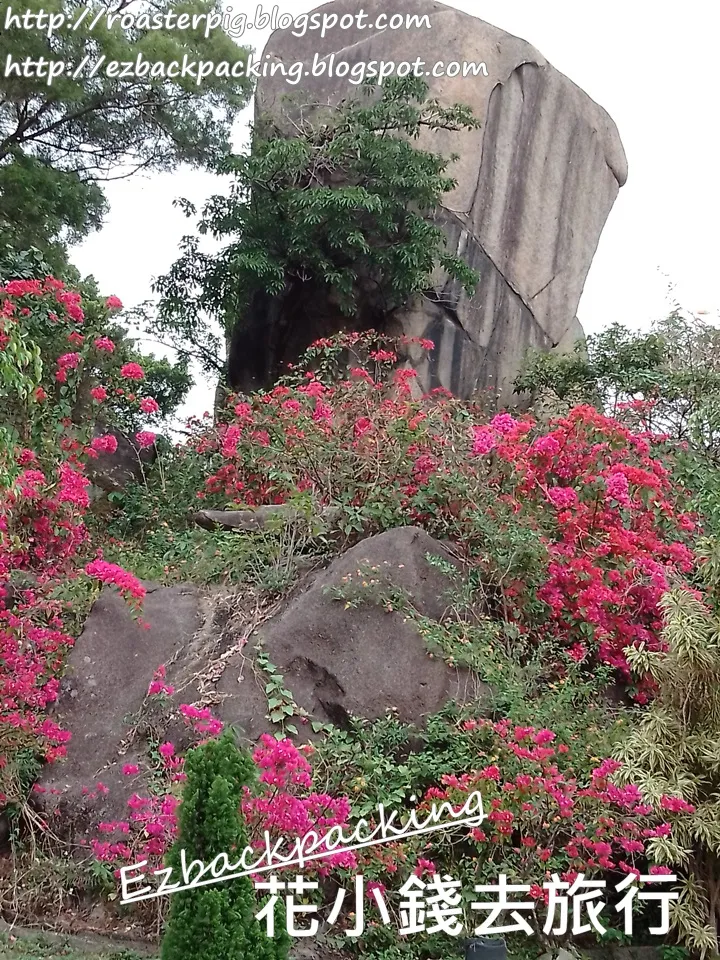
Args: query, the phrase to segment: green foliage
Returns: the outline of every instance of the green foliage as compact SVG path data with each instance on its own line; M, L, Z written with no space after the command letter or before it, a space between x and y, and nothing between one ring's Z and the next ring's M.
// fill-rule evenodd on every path
M659 330L647 335L631 331L617 323L596 335L589 335L585 342L577 341L573 353L559 354L532 352L526 360L525 366L515 385L518 391L529 391L537 395L554 394L557 400L571 404L581 402L594 403L606 412L616 414L618 403L632 399L637 393L652 394L661 382L667 355L667 341ZM664 325L669 328L669 321Z
M181 867L181 850L185 850L188 863L197 858L208 864L221 854L226 854L232 863L234 853L238 858L248 843L240 808L244 786L250 785L254 771L251 757L239 749L231 732L226 731L220 737L194 749L187 756L185 768L187 779L179 812L179 836L166 862L179 874ZM287 956L288 938L279 934L275 940L268 939L255 917L256 906L252 882L247 876L235 880L176 893L172 899L168 923L162 946L162 960L216 960L221 957L231 960L280 960Z
M15 246L9 243L0 243L0 283L4 284L10 280L17 279L24 279L29 280L41 278L53 273L52 267L41 250L31 245L25 247L21 245ZM80 279L71 267L69 271L73 277L67 276L63 278L76 282Z
M52 266L48 272L57 273L67 268L66 246L76 243L93 230L99 228L107 211L107 205L101 188L97 183L83 181L77 172L56 169L45 161L35 156L29 156L16 148L0 165L0 238L22 249L36 245L41 246L45 257Z
M108 14L126 11L124 6L114 9L97 0L29 0L14 12L65 14L67 23L48 37L48 31L11 26L0 33L0 62L17 64L27 60L63 61L71 68L54 77L17 75L17 70L6 70L0 81L0 237L22 247L33 243L58 263L65 243L74 242L100 223L106 206L98 181L140 170L171 170L180 163L210 166L229 148L230 125L250 94L250 80L209 75L200 84L192 77L141 76L135 69L125 77L122 68L108 75L109 63L136 63L139 56L149 63L190 60L236 63L247 59L247 52L217 28L206 37L203 22L195 29L152 29L140 20L132 25L108 21ZM168 12L206 15L222 9L214 0L161 0L144 9L162 19ZM136 18L142 8L132 7Z
M468 129L478 126L469 109L459 104L447 109L427 98L428 86L418 77L390 80L371 103L351 99L310 119L303 117L294 124L295 136L256 134L250 154L226 158L220 169L234 178L229 195L211 197L201 214L199 232L228 242L218 254L202 253L198 237L185 238L183 254L157 286L162 298L157 330L174 337L181 351L189 343L209 371L223 368L220 343L205 320L208 314L229 333L257 293L282 294L292 283L311 284L318 294L326 293L342 312L351 317L363 297L372 296L374 305L387 315L430 286L430 277L438 265L469 292L474 288L478 277L462 260L446 251L445 234L431 218L443 195L456 185L446 170L451 159L417 148L412 142L423 129ZM185 203L187 215L195 215L194 207Z
M664 796L680 797L692 806L673 822L672 837L654 839L649 852L654 862L672 866L680 875L680 898L671 920L681 942L704 957L717 954L720 925L720 621L688 590L675 589L664 598L666 651L651 652L641 647L628 653L628 658L636 670L650 673L658 686L658 694L646 713L640 716L616 755L625 763L623 778L638 785L649 802L657 802Z
M616 324L578 344L574 353L565 355L532 354L516 384L517 390L529 390L541 398L569 404L588 401L614 417L621 413L657 433L666 433L672 440L683 441L717 459L720 451L720 330L695 318L689 320L676 309L647 334L633 331Z
M298 515L255 531L200 530L188 508L201 506L195 495L203 477L203 461L184 448L161 444L155 464L145 470L145 483L129 483L124 490L110 493L108 497L113 513L100 519L102 535L111 538L105 550L106 557L144 579L166 582L187 581L210 584L248 584L270 598L282 595L296 582L301 572L327 558L330 549L326 535L327 525L312 513L306 497L298 496L295 501Z
M687 950L682 947L676 946L661 946L658 950L660 960L686 960L690 956Z
M109 952L88 952L86 943L79 944L76 948L63 937L42 935L24 936L20 937L0 932L0 957L16 960L61 960L140 960L140 955L130 951L113 949Z
M68 385L55 379L58 358L73 351L76 346L68 339L66 327L56 322L52 299L29 296L16 322L5 324L8 341L0 353L0 435L6 438L6 447L13 440L33 444L38 452L58 441L68 421L86 426L96 420L111 424L131 435L147 425L156 426L168 420L184 400L193 382L185 361L174 362L142 353L128 331L113 316L92 277L75 286L81 296L84 320L78 331L86 353L70 392ZM0 251L0 279L28 279L25 275L45 277L51 272L39 251L33 249L18 253L6 247L3 255ZM130 362L138 363L144 371L142 393L154 398L158 406L157 413L142 414L120 373L122 366ZM117 389L110 390L101 407L94 403L90 391L100 383L114 382ZM112 353L88 349L94 340L101 337L111 339L114 345ZM50 400L39 399L36 392L40 387Z
M160 408L155 414L139 414L136 405L127 402L126 398L111 395L103 408L108 420L130 435L147 426L161 426L174 417L186 398L194 382L186 358L170 359L143 352L134 338L120 324L113 324L103 333L112 339L116 346L107 369L116 374L125 363L137 362L144 371L143 393L154 398Z

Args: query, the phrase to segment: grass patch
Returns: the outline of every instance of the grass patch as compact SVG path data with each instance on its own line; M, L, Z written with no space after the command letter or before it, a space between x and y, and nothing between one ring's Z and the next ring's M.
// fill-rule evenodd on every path
M88 945L88 949L80 948L61 938L50 938L41 934L34 936L12 937L5 933L0 933L0 957L10 960L66 960L135 960L141 960L140 955L122 948L116 950L97 952Z

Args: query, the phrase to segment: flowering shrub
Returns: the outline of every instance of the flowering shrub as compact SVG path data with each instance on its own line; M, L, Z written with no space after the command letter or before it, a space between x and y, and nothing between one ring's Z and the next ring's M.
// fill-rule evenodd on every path
M624 649L643 642L657 649L661 623L658 602L673 577L687 577L694 564L688 541L696 522L682 510L683 492L673 483L652 435L636 433L585 405L547 425L503 413L488 421L477 405L448 397L440 390L419 399L413 369L398 369L390 379L383 371L397 357L394 351L377 348L375 336L351 334L317 344L310 353L317 369L297 372L271 391L240 402L231 401L229 419L216 430L200 429L191 442L192 450L210 465L210 473L197 496L211 505L284 503L304 495L321 507L332 504L342 507L344 533L371 533L406 523L420 523L432 533L458 542L482 579L489 614L517 625L521 633L556 643L559 668L569 661L608 664L630 685L631 681ZM324 351L335 358L339 349L361 353L365 360L338 378L332 365L318 362ZM647 701L652 685L643 678L632 689L639 702ZM428 346L411 340L399 346L415 351Z
M81 296L50 276L42 280L13 281L0 288L0 344L4 367L0 447L0 750L0 804L22 804L28 785L20 774L32 756L49 762L63 756L71 734L46 717L45 710L58 696L58 676L73 641L72 612L58 595L85 577L116 585L138 611L145 591L133 575L97 557L84 518L90 505L89 482L84 469L89 459L115 451L118 443L113 435L91 438L92 413L108 394L107 386L98 382L89 387L101 373L99 354L108 355L114 346L108 338L92 339ZM91 417L77 417L77 410L91 403ZM117 298L109 298L107 310L117 310L122 306Z
M211 862L217 857L225 858L227 864L233 851L240 852L248 845L245 825L239 810L244 787L252 782L254 771L249 755L238 747L233 734L228 731L189 752L187 762L188 777L184 798L178 813L178 837L167 857L168 865L178 876L185 857ZM188 956L201 960L213 960L217 957L242 957L248 960L286 960L290 937L280 929L277 938L265 934L255 914L255 894L251 879L246 876L211 888L205 886L177 891L171 902L161 950L162 960L185 960Z
M527 608L538 599L544 606L541 627L562 645L573 660L596 659L615 668L625 682L631 679L625 648L644 644L650 649L660 649L662 620L659 604L673 577L687 576L694 566L694 555L685 541L695 527L695 521L681 510L682 498L663 463L652 455L652 436L635 435L618 423L587 406L577 407L541 432L531 420L517 421L502 414L481 430L484 446L490 441L497 460L489 479L491 488L512 513L513 522L536 529L546 550L547 566L533 596L521 575L508 580L503 593L509 616L522 624ZM652 685L646 676L634 692L637 702L646 702Z
M312 768L306 757L314 751L310 744L299 748L289 739L278 740L268 735L263 735L251 758L259 771L259 791L254 792L246 788L242 808L253 843L258 849L262 848L264 831L268 831L272 837L301 838L312 830L321 835L334 825L346 828L350 812L350 804L347 797L335 797L313 791ZM309 864L309 871L324 876L334 867L352 868L357 864L353 853L331 853L320 845L316 852L327 852L326 856Z
M13 782L12 754L19 749L33 747L48 761L63 756L69 734L44 716L44 709L56 699L59 687L57 676L73 639L67 632L63 606L53 598L53 589L60 575L71 575L78 556L87 543L88 535L82 518L87 502L87 481L77 469L63 463L54 477L36 468L23 465L37 462L31 451L24 450L15 459L20 472L15 483L0 494L0 741L3 745L0 761L0 803L4 803L6 792L16 797L19 785Z
M100 416L108 423L115 423L134 433L148 420L170 415L190 387L190 379L184 365L140 356L115 319L122 305L117 296L102 300L88 286L85 297L51 276L40 280L14 280L0 288L0 427L11 431L11 442L21 441L40 453L45 442L53 444L61 430L71 440L79 428Z
M306 757L314 752L311 745L298 747L289 739L278 740L265 734L251 757L257 772L256 783L244 786L241 808L250 844L260 849L264 846L264 834L267 830L273 838L286 837L289 841L303 836L310 830L321 832L335 825L346 826L351 809L347 797L335 797L313 790L312 767ZM170 741L157 747L159 761L149 768L155 785L155 792L144 797L134 793L128 800L127 820L99 823L99 833L111 837L91 840L92 851L99 860L116 866L145 859L148 871L159 866L177 836L178 822L176 813L179 800L175 785L185 781L185 759ZM201 741L221 735L223 726L208 710L184 704L177 709ZM330 854L307 866L323 877L333 868L355 866L355 856L345 853ZM164 670L160 669L149 688L150 695L164 694L173 689L164 683ZM128 764L123 771L128 778L141 772L138 765Z
M464 889L479 884L496 884L499 873L507 875L508 882L530 885L530 897L538 901L536 924L541 921L549 894L542 886L556 874L570 885L579 876L606 878L609 890L626 875L672 873L669 867L653 863L652 844L670 837L685 806L677 796L654 805L646 802L635 784L615 785L621 765L611 759L601 762L585 776L576 771L584 766L580 743L565 743L550 729L513 725L507 721L467 720L456 733L459 740L474 753L473 762L462 773L442 775L441 782L426 789L416 806L418 822L423 823L433 806L438 810L448 802L456 812L463 808L471 794L479 792L483 799L484 822L478 827L463 825L358 852L358 870L377 888L388 891L389 898L407 876L448 875L461 881Z
M654 692L649 674L630 680L626 649L643 645L649 651L662 649L660 601L671 580L688 578L695 561L689 545L696 521L682 510L683 493L672 482L652 434L638 433L584 405L547 424L505 413L488 418L479 404L454 399L441 390L422 397L413 369L388 370L404 352L429 349L427 341L390 342L354 334L319 343L309 352L313 369L295 371L271 391L232 402L217 428L202 422L177 460L189 468L179 479L163 476L163 501L186 503L171 487L202 476L198 499L213 507L301 502L339 508L339 529L350 539L411 522L457 544L468 565L482 619L503 624L521 652L531 644L551 651L555 676L610 666L642 703ZM9 479L0 507L0 630L0 734L10 731L15 754L26 745L49 760L62 754L68 734L49 725L42 711L57 695L57 674L72 640L52 591L59 580L81 577L116 586L136 611L143 600L143 584L94 548L82 518L89 506L86 460L112 451L112 437L89 438L84 419L71 416L81 392L95 411L117 390L144 415L156 414L141 365L125 359L104 384L84 375L116 355L112 339L75 330L80 303L73 299L52 311L70 331L36 388L17 394L33 427L56 414L43 406L51 395L65 403L58 447L15 443L4 469ZM683 799L669 790L654 807L644 803L633 784L617 787L613 762L599 763L589 775L554 730L472 720L461 730L471 760L422 784L420 808L445 800L461 805L472 789L481 790L490 815L487 824L440 847L425 839L317 862L318 873L357 867L379 885L402 866L423 874L437 869L471 873L499 870L539 886L547 870L570 878L582 871L634 872L641 868L648 844L662 840L674 819L692 815ZM314 788L309 749L266 737L253 755L259 782L242 793L242 809L253 844L263 835L294 837L348 822L351 812L346 798ZM185 774L183 752L169 739L153 742L152 792L132 794L125 820L102 823L94 854L112 867L142 858L157 867L177 836L177 808ZM177 710L195 736L204 740L221 734L222 725L206 708L184 703ZM150 684L149 697L170 697L173 691L161 667ZM138 446L153 446L156 434L143 430L134 434ZM18 592L10 581L20 571L34 578ZM128 779L149 772L130 762L123 769ZM34 289L24 297L54 298L55 292ZM348 352L355 355L345 371L339 362Z

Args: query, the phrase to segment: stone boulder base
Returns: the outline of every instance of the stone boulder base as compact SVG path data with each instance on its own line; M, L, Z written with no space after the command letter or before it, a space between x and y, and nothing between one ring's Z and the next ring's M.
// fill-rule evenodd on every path
M447 107L459 101L470 106L482 127L471 132L423 131L417 146L457 159L448 170L458 183L437 212L452 251L465 258L481 277L475 295L470 298L439 273L430 291L393 318L393 331L430 339L437 345L430 358L414 358L424 389L442 386L465 398L478 388L509 402L513 383L528 347L544 351L570 349L583 334L575 312L607 216L627 175L627 160L615 125L607 113L530 44L468 14L432 0L398 0L389 12L386 0L334 0L317 8L310 16L344 19L365 11L365 28L309 30L300 38L287 29L274 32L263 51L264 76L257 82L255 122L269 122L292 136L294 115L362 95L351 70L362 63L424 60L428 72L438 60L478 63L476 76L427 78L431 95ZM259 379L272 380L279 368L313 340L346 327L347 320L315 296L310 310L295 288L284 300L265 302L253 309L231 358L231 376L236 387L247 391L258 385L256 356L270 357ZM370 30L379 14L427 16L431 28ZM301 85L291 85L278 66L288 68L299 60L306 70Z
M44 787L62 791L61 807L76 825L123 815L127 797L144 786L122 775L123 764L142 762L144 744L128 735L141 712L152 676L159 665L166 664L167 681L175 686L174 702L210 704L215 715L236 727L249 746L263 733L278 730L267 718L266 674L254 658L259 644L309 718L305 726L295 718L301 741L312 735L311 720L346 725L351 716L375 719L392 709L400 720L417 726L447 703L477 696L484 689L471 676L429 656L424 641L402 615L371 603L352 606L332 595L338 589L363 590L363 581L379 598L391 590L404 592L422 615L439 620L445 612L449 579L426 560L429 555L451 559L445 547L417 528L407 526L367 539L334 561L327 569L308 578L282 606L260 613L241 594L207 594L190 585L163 587L149 584L143 617L151 626L144 630L131 617L121 598L111 589L103 590L70 657L55 717L73 733L66 761L48 768ZM180 721L159 732L181 746L188 737ZM82 787L94 788L99 780L109 788L109 795L88 799Z

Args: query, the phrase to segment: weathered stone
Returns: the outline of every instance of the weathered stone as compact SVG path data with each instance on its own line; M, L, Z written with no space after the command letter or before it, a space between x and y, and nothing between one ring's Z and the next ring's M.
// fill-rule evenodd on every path
M344 724L350 715L374 719L392 709L401 721L418 725L449 702L479 697L486 689L477 679L430 656L421 637L401 613L372 602L349 608L334 595L359 570L369 573L375 591L404 591L421 614L437 620L444 615L450 580L427 560L428 554L453 562L446 548L419 528L405 527L366 539L346 552L322 572L308 577L287 601L259 614L256 598L245 608L243 591L204 594L191 584L166 587L148 584L143 616L150 629L138 625L114 587L104 589L69 657L54 718L72 733L66 760L48 767L44 781L47 803L57 796L48 790L61 790L59 829L83 833L91 823L124 816L127 797L145 786L121 773L125 763L143 763L143 740L129 735L140 719L149 685L158 666L165 663L174 703L208 703L223 722L235 725L249 745L263 733L279 729L269 721L265 685L268 679L255 658L259 643L307 719ZM184 725L175 720L155 733L182 747L189 739ZM108 795L89 796L82 787L94 788L99 780L109 788ZM296 719L302 740L312 735L311 727Z
M382 601L349 606L335 597L353 580L358 591L365 579L369 601L398 590L411 597L414 607L424 616L439 620L446 611L450 581L426 560L428 554L452 561L445 547L418 528L406 526L363 540L332 563L258 631L243 655L248 656L255 643L260 642L300 706L315 718L342 726L351 715L375 720L392 708L401 721L421 725L427 715L438 711L448 701L462 701L481 692L466 672L449 669L440 659L431 659L418 633L400 612L388 611ZM246 665L242 671L242 688L253 690L248 699L236 696L222 704L226 715L255 738L263 731L262 711L248 708L261 690ZM233 694L237 691L238 670L231 661L218 684L218 693Z
M95 459L89 460L87 471L89 478L96 487L105 492L111 492L124 489L129 483L143 480L143 468L152 464L156 456L155 447L138 449L123 432L112 426L97 421L93 430L93 437L99 437L109 434L115 437L118 445L114 453L99 453Z
M140 759L136 746L131 744L125 749L125 741L145 698L154 672L159 665L170 663L177 657L201 624L200 592L191 585L163 587L147 582L143 618L151 626L146 630L132 617L125 602L114 588L106 587L94 605L83 630L70 654L54 718L63 727L72 733L65 760L48 767L45 787L63 792L63 804L69 819L84 824L105 819L104 810L122 817L128 790L128 778L122 775L122 766ZM94 786L99 780L109 788L109 794L94 796Z
M357 29L329 30L323 39L315 29L298 38L286 30L273 33L262 56L270 64L302 61L308 69L315 60L334 56L337 62L424 60L430 66L440 58L485 63L488 76L428 78L430 94L444 104L467 103L483 126L472 132L424 131L418 146L460 159L449 168L458 183L436 214L453 250L464 257L481 277L473 298L438 273L433 289L399 314L399 329L409 335L432 339L437 347L429 358L416 363L424 389L443 386L464 397L482 389L507 401L526 349L566 350L583 334L575 314L602 228L627 174L626 158L616 127L608 114L528 43L467 14L432 0L397 0L392 13L428 14L432 29L388 30ZM347 326L347 319L315 299L298 326L295 290L289 303L273 300L255 310L246 346L231 359L234 385L249 390L258 384L253 364L253 336L272 354L262 373L268 379L314 339ZM327 105L358 94L358 85L326 74L304 76L300 94L279 72L259 80L256 97L256 122L266 117L290 134L297 103ZM358 14L357 0L335 0L320 7L321 14ZM369 24L386 8L386 0L363 0ZM361 310L353 325L366 322Z
M222 529L243 532L254 532L266 529L275 522L289 522L302 519L305 515L297 508L287 505L265 505L253 509L231 510L203 510L193 514L193 521L199 526L208 530ZM340 508L328 507L319 512L318 519L327 524L335 522L340 516Z

